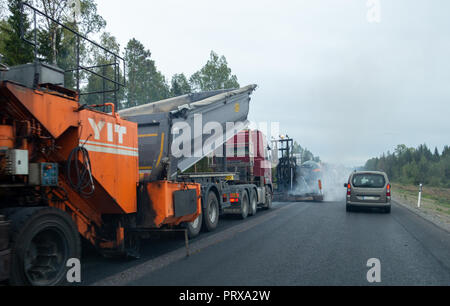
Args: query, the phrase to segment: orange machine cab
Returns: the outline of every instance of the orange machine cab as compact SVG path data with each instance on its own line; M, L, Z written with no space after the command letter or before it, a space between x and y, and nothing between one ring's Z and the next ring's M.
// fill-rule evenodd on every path
M30 89L16 84L8 83L7 87L14 96L55 140L60 149L58 154L53 157L55 162L65 161L71 150L78 146L84 146L89 152L91 162L93 178L101 190L89 203L92 209L99 214L106 214L135 213L137 205L136 198L136 189L139 177L138 170L137 124L123 120L115 114L109 114L89 109L80 109L80 105L76 100L52 91L46 92Z
M80 129L79 145L88 150L91 161L92 169L92 173L95 178L117 203L123 211L123 213L135 213L137 209L136 190L139 178L138 167L138 153L137 124L123 120L117 115L109 115L101 112L97 112L89 110L84 110L79 113Z
M63 171L60 175L63 187L67 190L72 208L76 211L81 210L85 216L101 226L101 214L126 214L139 213L138 208L137 192L139 181L139 167L138 128L136 123L121 119L114 111L110 114L90 109L82 109L76 98L68 97L52 91L46 92L31 89L11 83L5 83L11 103L20 103L32 117L31 121L37 120L42 129L42 133L48 133L55 140L58 151L45 161L64 163L73 149L80 146L85 148L89 153L93 178L96 186L94 195L87 199L79 196L67 186ZM200 200L196 203L197 210L193 212L188 211L182 216L175 211L173 196L175 191L186 189L197 189L197 197L201 196L199 184L182 185L164 181L145 184L148 194L142 199L140 205L144 207L144 211L152 211L145 218L150 220L144 224L156 227L167 225L177 225L181 222L189 222L195 220L200 213ZM11 146L9 137L2 137L2 146ZM10 135L10 128L4 128L3 135Z

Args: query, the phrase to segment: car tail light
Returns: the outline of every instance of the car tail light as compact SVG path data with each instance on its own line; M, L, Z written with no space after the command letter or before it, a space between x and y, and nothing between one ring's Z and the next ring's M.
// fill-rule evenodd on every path
M391 186L389 183L387 186L387 195L386 193L387 197L391 197Z
M348 184L347 191L347 196L351 196L351 184Z

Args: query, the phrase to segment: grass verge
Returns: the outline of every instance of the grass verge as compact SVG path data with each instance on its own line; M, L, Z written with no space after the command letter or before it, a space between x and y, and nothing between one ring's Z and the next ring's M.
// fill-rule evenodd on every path
M394 200L410 207L413 209L418 210L428 215L438 219L449 227L450 223L450 188L423 187L422 200L420 209L418 209L418 202L419 188L418 186L404 185L396 183L392 183L392 195Z

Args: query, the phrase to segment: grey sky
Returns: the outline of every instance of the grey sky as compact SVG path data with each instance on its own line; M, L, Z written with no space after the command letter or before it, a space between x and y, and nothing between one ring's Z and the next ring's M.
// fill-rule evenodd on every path
M450 20L448 16L450 1L441 0L381 0L381 23L368 23L366 0L305 0L301 1L231 0L167 0L161 1L123 0L98 0L99 13L108 21L107 30L117 37L123 48L132 36L143 42L151 51L158 68L170 79L173 74L183 72L189 76L205 64L211 50L225 56L241 85L255 83L260 86L254 95L250 117L252 121L280 121L282 130L328 162L339 162L349 165L361 165L369 158L391 150L399 143L414 146L424 143L442 150L443 146L450 143Z

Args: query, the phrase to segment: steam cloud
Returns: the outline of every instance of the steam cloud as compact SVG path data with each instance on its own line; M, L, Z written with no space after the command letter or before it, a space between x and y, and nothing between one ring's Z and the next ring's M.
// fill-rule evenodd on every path
M352 169L342 166L343 165L324 164L322 168L322 177L323 185L324 201L329 201L336 202L345 200L346 194L346 189L342 186L347 182L352 171Z

